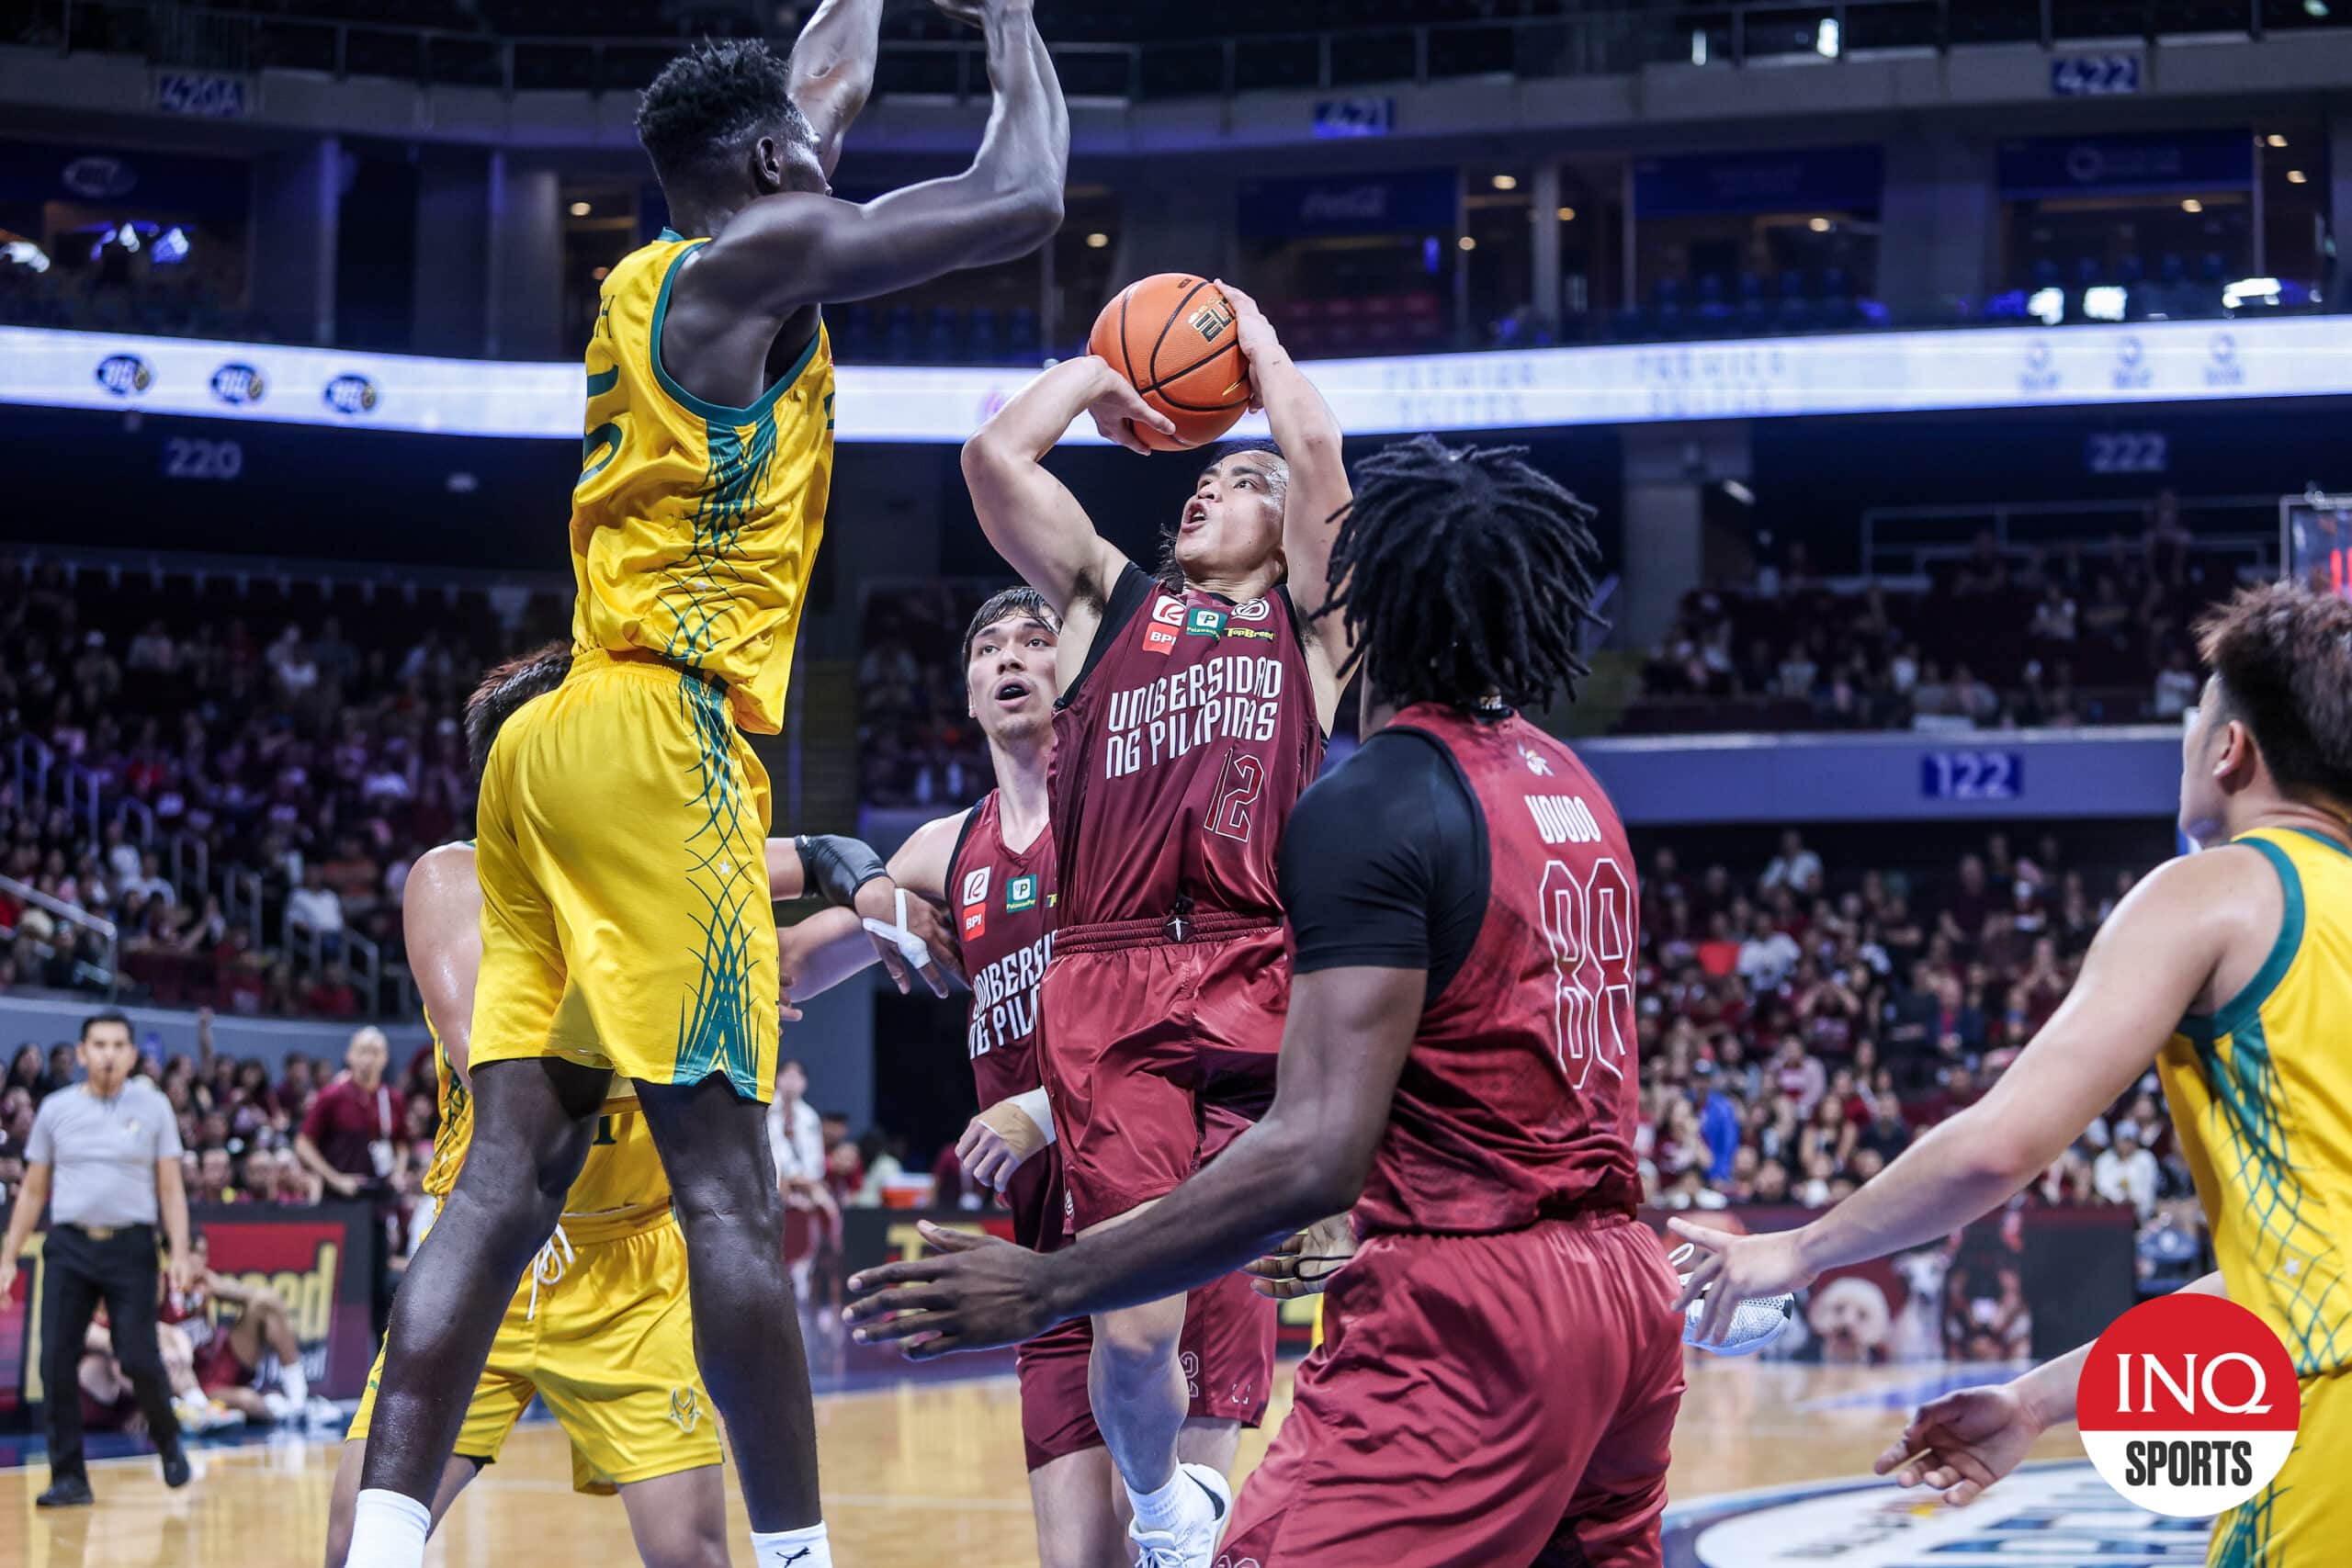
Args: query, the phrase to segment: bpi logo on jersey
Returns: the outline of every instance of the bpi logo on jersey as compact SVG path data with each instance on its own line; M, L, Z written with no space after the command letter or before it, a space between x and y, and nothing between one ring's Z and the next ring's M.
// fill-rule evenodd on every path
M1181 600L1163 596L1155 601L1145 626L1142 645L1143 651L1162 656L1168 655L1177 644L1178 629L1185 625L1185 607Z
M1009 879L1006 885L1005 908L1010 913L1034 908L1037 902L1037 876L1030 873Z
M967 937L980 936L985 932L986 900L989 883L989 867L980 866L969 872L964 881L960 902L963 908L962 934Z
M2293 1363L2275 1333L2253 1312L2222 1297L2183 1292L2143 1303L2122 1315L2096 1342L2077 1385L2077 1418L2086 1450L2101 1476L2129 1501L2154 1512L2176 1517L2202 1517L2245 1503L2274 1481L2293 1448L2300 1417L2300 1391Z

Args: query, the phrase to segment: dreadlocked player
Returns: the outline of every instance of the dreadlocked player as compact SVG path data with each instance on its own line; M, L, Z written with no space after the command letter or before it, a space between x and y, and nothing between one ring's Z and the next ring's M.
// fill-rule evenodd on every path
M1280 883L1296 952L1276 1094L1267 1117L1148 1213L1051 1255L927 1230L945 1256L872 1269L852 1281L864 1337L928 1337L917 1357L1017 1340L1060 1318L1167 1295L1240 1264L1273 1278L1312 1267L1302 1257L1250 1261L1315 1217L1351 1206L1361 1249L1329 1282L1325 1340L1298 1374L1295 1406L1238 1503L1219 1568L1429 1568L1464 1563L1657 1564L1669 1436L1683 1384L1674 1274L1653 1235L1633 1220L1636 1200L1633 859L1610 802L1572 752L1515 711L1547 703L1587 671L1575 640L1593 596L1591 510L1509 450L1453 450L1424 437L1385 449L1354 468L1355 503L1329 558L1330 604L1362 650L1365 743L1355 757L1301 797L1281 852Z

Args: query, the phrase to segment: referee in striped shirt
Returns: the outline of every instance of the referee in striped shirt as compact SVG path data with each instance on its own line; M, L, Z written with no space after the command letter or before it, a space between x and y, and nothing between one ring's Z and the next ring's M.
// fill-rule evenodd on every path
M177 1121L165 1096L152 1082L129 1077L138 1059L130 1022L120 1012L102 1012L84 1021L78 1050L86 1079L42 1100L28 1144L25 1177L0 1247L0 1300L13 1288L19 1255L47 1200L51 1218L42 1254L40 1318L51 1485L36 1501L43 1508L92 1503L84 1454L78 1368L85 1335L100 1301L107 1306L113 1348L161 1455L164 1481L175 1489L191 1478L158 1346L158 1223L169 1239L171 1281L183 1291L194 1281Z

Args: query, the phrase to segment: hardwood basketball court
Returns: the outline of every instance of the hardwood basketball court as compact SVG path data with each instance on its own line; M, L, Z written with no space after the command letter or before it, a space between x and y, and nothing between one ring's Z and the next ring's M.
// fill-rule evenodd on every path
M909 1382L820 1396L818 1416L828 1517L842 1568L1030 1568L1036 1561L1012 1378ZM48 1474L36 1450L0 1478L0 1506L14 1517L0 1533L0 1568L316 1568L338 1444L322 1434L191 1445L198 1479L177 1495L163 1488L151 1455L93 1461L97 1506L49 1514L31 1506ZM1725 1558L1691 1521L1705 1498L1868 1476L1871 1461L1919 1397L2005 1374L1992 1368L1806 1366L1694 1359L1675 1445L1668 1563L1748 1568L1752 1547ZM519 1563L601 1564L633 1561L621 1504L571 1492L567 1443L554 1425L534 1420L515 1432L501 1461L476 1481L436 1536L428 1562L449 1568L513 1568ZM2132 1538L2126 1556L2094 1536L2052 1536L2050 1520L2091 1529L2081 1494L1998 1551L2003 1563L2069 1568L2093 1563L2201 1562L2203 1533L2154 1521L2108 1495L2104 1529ZM1849 1495L1841 1516L1942 1531L1942 1512L1883 1483ZM1804 1505L1785 1527L1752 1513L1741 1529L1811 1554L1803 1532L1850 1528L1819 1521L1820 1504ZM1919 1559L1868 1546L1836 1557L1846 1568L1900 1568ZM2080 1457L2072 1429L2045 1438L2036 1457ZM730 1478L730 1533L739 1563L750 1560ZM1268 1428L1288 1407L1291 1368L1281 1372ZM1263 1453L1263 1435L1250 1435L1241 1451L1243 1472ZM1966 1514L1994 1518L2000 1489Z

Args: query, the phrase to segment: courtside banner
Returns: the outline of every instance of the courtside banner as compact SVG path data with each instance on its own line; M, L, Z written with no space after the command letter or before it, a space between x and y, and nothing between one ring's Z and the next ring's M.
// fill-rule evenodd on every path
M309 1207L192 1205L191 1217L206 1233L210 1269L245 1284L268 1284L288 1303L303 1352L305 1372L313 1393L331 1399L357 1396L374 1355L369 1305L368 1233L372 1212L364 1205L335 1204ZM39 1312L44 1232L37 1232L27 1244L14 1293L0 1304L0 1410L17 1409L44 1401ZM216 1323L234 1322L235 1313L215 1303L210 1310Z
M1897 333L1324 360L1305 367L1351 435L1694 420L2352 395L2352 316ZM0 328L0 402L459 435L581 440L585 392L582 364L490 362L24 328ZM961 443L1035 372L1026 369L845 365L837 371L836 438L846 443ZM1263 415L1250 415L1236 434L1264 434ZM1080 421L1069 439L1098 442L1091 422Z

